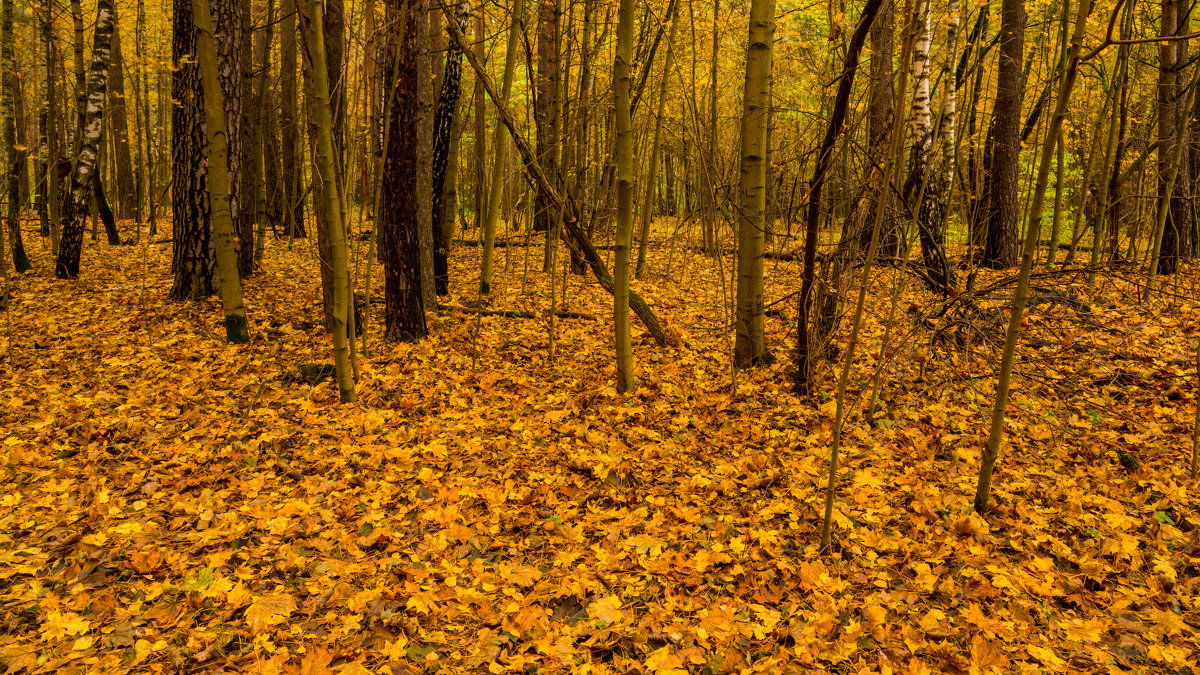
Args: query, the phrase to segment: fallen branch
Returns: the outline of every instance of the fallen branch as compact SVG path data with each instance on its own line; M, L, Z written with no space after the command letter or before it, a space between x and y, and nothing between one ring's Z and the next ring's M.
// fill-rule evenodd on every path
M573 250L582 255L600 283L610 294L614 292L614 281L587 235L580 226L578 216L580 209L570 194L560 194L553 183L547 178L536 156L517 126L505 101L499 96L487 71L479 61L454 22L447 22L446 27L450 36L462 50L494 105L501 122L507 127L521 157L529 177L551 201L564 207L562 237ZM666 334L653 311L641 296L631 290L629 294L629 305L646 329L660 346L676 346L679 340ZM440 4L444 11L451 11L443 0Z
M540 242L535 244L525 241L512 241L498 240L493 243L494 248L519 247L525 247L531 245L540 245ZM452 246L475 247L481 247L481 242L477 240L472 240L456 239L452 241ZM593 245L594 250L615 250L615 245Z
M519 310L484 309L459 305L438 304L438 310L443 311L456 311L484 316L500 316L510 318L533 319L544 316L535 312ZM558 318L596 320L596 316L590 313L567 310L556 310L553 315Z

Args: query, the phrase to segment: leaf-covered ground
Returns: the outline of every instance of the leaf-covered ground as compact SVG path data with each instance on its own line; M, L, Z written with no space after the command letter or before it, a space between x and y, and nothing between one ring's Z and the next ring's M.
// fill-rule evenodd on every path
M728 292L729 266L666 243L651 252L648 277L636 283L682 346L663 350L634 328L640 388L623 398L613 391L610 298L588 278L567 275L566 308L596 317L557 319L554 359L547 358L547 321L445 311L420 345L379 343L382 304L371 304L373 341L360 359L359 403L340 407L332 383L309 384L297 367L330 361L310 244L269 246L266 269L245 283L254 341L244 348L223 345L218 303L169 303L170 244L87 248L81 281L53 281L51 259L30 233L37 272L17 279L11 307L12 361L0 361L0 460L0 665L7 673L160 672L693 672L1197 672L1200 623L1197 491L1187 472L1196 399L1194 269L1150 308L1136 303L1129 268L1099 276L1099 294L1088 297L1083 276L1058 274L1036 279L990 515L985 522L970 511L1003 324L1004 274L981 272L968 292L946 303L910 282L898 305L873 426L863 410L888 314L893 271L878 272L854 375L831 557L817 551L832 418L832 374L823 367L813 399L796 398L786 387L794 298L775 305L767 324L777 364L730 378L722 289ZM545 317L549 286L537 247L500 249L496 307ZM452 305L474 301L479 250L454 250ZM770 260L768 299L782 299L797 288L795 263Z

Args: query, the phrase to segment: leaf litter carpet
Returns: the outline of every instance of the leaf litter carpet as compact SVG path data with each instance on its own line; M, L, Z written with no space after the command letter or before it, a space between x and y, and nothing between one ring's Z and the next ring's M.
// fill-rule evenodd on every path
M893 271L879 273L853 376L831 556L817 550L836 387L827 365L811 398L796 398L787 388L793 299L766 320L776 365L738 374L733 395L722 305L729 266L665 244L651 250L648 278L635 283L682 345L659 349L634 322L638 389L623 398L613 391L611 300L590 278L566 276L565 306L589 317L556 319L555 357L547 358L550 278L539 271L541 249L499 249L496 308L521 310L523 318L473 314L479 249L455 249L450 310L430 319L431 336L418 344L381 344L380 270L374 269L368 353L360 353L359 403L341 407L331 382L312 384L296 368L331 360L310 243L269 244L264 270L244 283L253 341L242 348L223 345L218 302L170 303L170 243L117 247L88 244L80 281L57 282L47 253L32 236L36 271L14 281L11 359L0 362L0 668L6 673L260 673L577 672L610 673L867 672L1197 672L1200 592L1196 486L1187 473L1196 398L1195 313L1180 289L1149 308L1138 304L1129 281L1108 275L1086 307L1051 301L1031 305L988 519L970 512L998 354L996 321L1008 290L976 294L937 315L939 300L911 282L901 296L873 425L863 413L886 322ZM768 301L797 289L795 264L768 261ZM1062 298L1083 297L1082 277L1062 276ZM363 280L365 251L352 263Z

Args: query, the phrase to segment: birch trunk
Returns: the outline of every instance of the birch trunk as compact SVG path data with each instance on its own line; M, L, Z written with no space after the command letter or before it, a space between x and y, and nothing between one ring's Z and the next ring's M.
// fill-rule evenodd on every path
M62 219L62 238L56 262L56 277L60 279L78 278L82 244L86 222L90 209L92 191L97 169L97 157L102 140L104 104L107 85L110 48L115 22L115 11L111 0L98 0L92 61L87 81L81 142L71 177L71 190Z
M435 285L438 296L449 294L448 241L443 232L453 229L453 210L448 214L444 212L443 206L453 143L453 127L456 121L461 87L461 66L462 50L456 44L449 46L441 80L441 88L434 117L431 224ZM460 32L465 33L470 16L469 0L460 0L454 20ZM433 58L438 58L436 51Z

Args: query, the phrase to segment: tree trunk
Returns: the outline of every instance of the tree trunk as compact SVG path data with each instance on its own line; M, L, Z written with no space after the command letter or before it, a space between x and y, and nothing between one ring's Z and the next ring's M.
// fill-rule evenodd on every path
M425 8L417 17L418 27L416 58L418 75L416 91L417 109L416 125L417 129L417 170L416 179L417 191L416 198L419 235L423 307L430 311L436 311L437 301L432 224L434 103L441 90L434 87L430 36L428 30L430 17L429 2L425 0L421 6Z
M172 73L172 99L177 102L172 107L172 174L173 252L172 269L174 276L170 299L184 301L210 296L216 291L216 265L210 220L210 207L207 195L207 165L202 86L199 71L195 64L182 59L196 53L192 6L191 0L175 0L173 16L173 62L181 64Z
M18 148L16 136L16 120L15 99L19 94L16 90L16 66L14 56L13 0L3 0L3 15L0 27L0 59L3 63L3 90L4 140L8 153L7 199L8 203L7 225L15 271L21 273L32 269L32 265L25 251L20 226L20 214L22 199L20 176L23 171L27 174L26 162Z
M265 250L265 233L268 216L268 194L267 168L272 161L267 152L267 140L272 132L267 122L270 99L269 94L271 86L270 69L271 61L270 57L275 17L275 7L274 0L267 0L267 17L265 31L259 34L255 51L256 56L253 62L257 64L259 69L255 84L256 100L254 107L253 130L253 138L250 148L253 162L254 200L256 226L254 252L254 265L260 264Z
M850 96L862 49L868 31L876 16L883 0L867 0L860 19L847 45L843 68L829 121L819 148L810 186L806 226L804 267L797 316L798 333L794 356L793 388L798 393L808 393L811 371L810 317L812 304L812 294L815 278L815 267L823 189L832 161L833 150L838 136L842 133Z
M480 281L480 294L490 295L494 273L493 269L494 245L506 173L507 131L503 126L498 124L494 130L493 147L494 158L492 177L485 203L486 216L484 220ZM524 0L512 0L511 21L506 50L503 74L501 95L504 102L508 101L511 95L512 85L524 16ZM483 79L476 74L476 80L482 89Z
M449 242L446 233L452 232L454 216L452 205L448 214L443 208L452 152L453 128L457 121L458 103L461 90L461 62L462 52L455 43L447 50L437 107L434 117L434 127L432 181L431 230L433 246L435 285L438 295L447 295L449 291L448 252ZM457 5L457 15L454 19L460 32L466 32L470 15L469 0L461 0ZM450 179L450 189L454 189L453 179Z
M1187 55L1186 41L1168 39L1159 45L1160 65L1158 89L1158 199L1165 199L1170 185L1167 177L1172 171L1174 148L1182 140L1187 121L1180 108L1185 95ZM1191 212L1187 197L1190 182L1186 163L1182 163L1177 170L1178 174L1170 190L1169 208L1159 251L1158 272L1168 274L1176 272L1179 258L1190 257L1194 244L1191 225ZM1164 0L1162 4L1161 36L1174 37L1187 32L1188 4L1183 0Z
M23 201L28 200L30 192L30 159L28 133L28 121L26 117L26 110L24 86L24 80L20 77L16 77L14 87L14 107L13 114L16 126L15 135L17 146L17 163L19 188Z
M128 128L128 117L127 98L125 92L124 66L121 49L120 27L114 29L109 97L109 110L108 125L112 134L114 156L116 167L116 216L121 219L132 219L136 210L137 194L134 176Z
M209 162L207 179L211 223L227 341L231 343L248 343L249 335L237 262L236 235L231 204L232 180L229 170L229 132L225 125L229 106L225 104L222 88L218 52L209 0L193 0L192 6L195 29L195 55L204 94L204 118Z
M105 230L108 244L112 246L120 245L121 242L114 214L108 202L103 183L98 174L93 181L93 196L96 213Z
M61 203L58 176L58 161L61 151L59 147L58 121L59 115L56 69L57 51L53 43L54 27L54 13L52 7L46 6L46 13L42 22L42 36L45 64L45 105L42 115L45 127L45 160L43 168L44 198L46 218L43 235L50 237L52 254L57 255L60 209Z
M717 113L719 58L719 2L713 2L712 42L709 89L709 104L707 148L707 161L696 163L704 175L706 212L703 227L703 249L705 253L714 256L718 255L717 234L717 218L720 206L716 194L715 174L717 165L718 120Z
M321 281L324 323L328 330L335 330L336 280L334 276L334 260L332 232L327 209L323 206L328 199L335 199L326 192L338 192L341 181L339 159L342 155L339 141L342 117L338 84L341 77L342 32L342 0L329 0L321 17L324 53L316 56L311 40L317 33L318 28L311 26L314 16L309 13L311 6L299 6L300 35L306 40L303 57L311 165L316 169L319 165L320 142L319 115L316 88L317 76L314 64L319 60L325 63L326 68L322 75L329 88L330 122L330 139L333 156L332 173L315 169L311 174L311 195L317 234L317 247Z
M768 140L767 122L772 78L775 0L751 0L749 30L741 123L741 160L739 193L736 306L734 364L742 368L771 363L774 359L765 344L765 322L763 292L764 233L766 200L766 148Z
M543 171L557 192L561 192L557 157L559 128L559 20L558 0L538 0L538 66L537 70L535 108L534 112L538 152ZM551 253L554 247L551 238L554 229L551 221L555 210L550 197L542 189L536 193L534 230L546 233L542 272L549 272Z
M633 53L633 24L634 0L619 0L617 42L613 74L614 103L616 119L615 161L617 172L617 205L614 259L614 312L617 380L616 387L618 393L624 393L634 386L633 360L629 314L629 260L633 221L633 202L635 173L633 151L633 133L630 106L631 72ZM548 150L552 147L539 145L539 149Z
M329 52L324 35L326 20L322 7L322 0L311 0L309 12L309 50L312 62L313 83L317 138L316 166L321 174L333 178L327 181L321 200L314 200L314 205L324 210L330 245L334 291L332 334L336 375L340 401L347 404L356 400L355 382L350 361L350 345L353 340L353 299L349 282L347 248L342 219L341 194L338 188L335 148L333 137L334 126L330 90L330 69L325 61ZM329 23L340 28L340 15ZM331 50L340 57L340 47Z
M77 157L83 142L86 111L87 89L87 81L86 64L84 58L84 25L80 0L70 0L70 9L74 29L73 36L74 67L76 84L76 123L73 132L73 155Z
M482 81L476 76L473 93L473 132L474 186L473 197L474 227L478 232L483 226L488 195L486 165L486 126L485 113L486 101ZM485 22L486 5L480 1L475 18L475 56L482 63L485 57L485 41L487 37Z
M670 78L673 62L673 50L671 46L676 32L678 0L671 0L666 20L670 23L667 54L664 60L664 66L661 80L649 161L646 176L646 184L643 190L639 244L635 273L635 277L641 279L644 270L652 217L655 209L655 196L664 117L666 113Z
M417 341L426 334L422 289L418 209L417 205L418 171L417 147L419 142L418 123L420 114L417 96L419 74L418 63L420 16L426 12L422 0L386 0L386 13L391 54L385 59L384 93L391 99L387 104L384 157L379 218L381 223L385 282L385 339L392 341Z
M589 123L592 112L590 108L595 76L594 71L595 47L594 49L595 0L584 0L582 38L580 45L580 73L576 96L576 107L574 149L574 175L569 193L578 205L587 202L587 174L589 167L588 139ZM576 255L571 255L571 271L575 274L584 274L586 270L586 261Z
M913 81L912 124L913 143L909 165L909 173L903 188L903 194L911 212L915 214L921 243L923 260L930 279L938 291L948 289L952 283L952 275L946 258L944 220L941 210L940 195L943 189L941 175L930 170L933 137L931 120L929 51L931 42L930 0L918 0L916 19L917 36L913 47L912 70Z
M173 57L180 66L172 72L172 98L179 103L172 106L172 138L173 286L169 296L175 300L189 300L209 296L217 290L216 244L212 227L207 178L210 167L206 149L208 142L205 127L205 105L201 75L195 64L183 61L186 56L197 54L192 0L175 0L173 19ZM208 6L215 23L217 69L225 112L229 167L230 210L236 227L237 217L238 131L241 127L240 15L235 0L220 0Z
M943 81L948 81L943 96L940 136L942 155L941 176L936 184L934 197L936 205L928 220L930 233L933 240L929 252L924 253L925 264L935 282L950 290L955 284L954 273L948 262L945 251L946 219L951 207L957 161L957 91L960 85L954 63L958 45L961 17L967 10L965 0L960 3L960 12L953 13L947 29L947 55L943 68Z
M254 138L256 119L256 101L253 85L254 60L252 46L250 0L236 0L231 18L238 28L236 46L239 71L237 81L237 101L231 107L235 108L238 116L236 129L230 128L231 151L236 152L238 172L231 187L236 198L235 224L237 257L239 273L244 278L251 276L255 268L255 229L257 218L255 199L256 163L254 159Z
M299 123L297 111L298 95L296 77L297 56L296 41L296 24L297 0L283 0L280 37L280 135L281 177L285 223L289 237L306 237L303 203L304 199L301 187L302 155L299 146Z
M994 120L994 134L990 168L990 201L986 240L982 261L984 265L998 269L1013 267L1017 264L1017 256L1019 207L1018 202L1022 88L1022 63L1025 19L1024 0L1002 0L1001 9L1000 50Z
M155 194L156 178L154 152L151 143L151 131L148 74L149 68L143 67L141 77L141 102L143 123L142 128L142 143L146 164L144 181L146 200L149 212L150 236L157 233L157 198ZM137 0L137 31L136 40L138 61L142 63L145 41L146 22L144 0Z
M101 141L104 106L107 85L110 48L115 22L115 13L111 0L98 0L90 73L88 77L84 106L85 114L81 144L71 176L71 191L62 220L62 240L56 262L56 277L60 279L78 278L82 243L97 166L96 160Z
M983 87L984 67L976 67L968 103L965 107L967 117L964 129L964 141L967 147L967 163L965 169L969 202L964 216L967 222L969 244L972 260L979 259L986 244L987 195L985 185L988 181L985 175L981 181L980 162L977 158L977 150L980 145L975 139L979 115L978 104ZM990 15L989 6L981 7L958 69L960 76L957 81L962 82L968 58L986 36ZM990 162L990 128L984 135L982 167L988 166Z
M868 144L866 149L870 160L867 164L865 186L875 194L869 197L872 206L865 210L864 217L858 220L859 229L858 250L865 250L869 243L875 210L883 209L880 237L877 248L880 259L896 257L900 250L900 220L895 216L896 208L894 193L881 173L881 169L894 119L893 62L895 58L893 34L894 10L892 0L884 0L870 30L871 54L871 78L868 107Z

